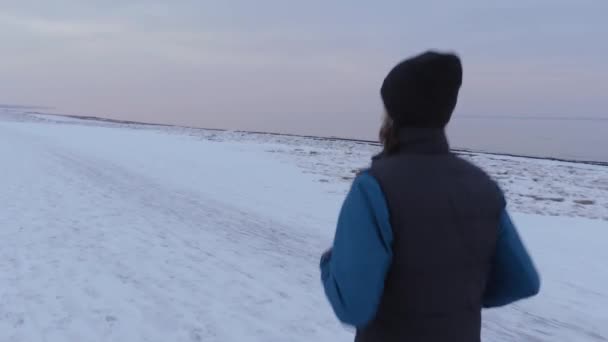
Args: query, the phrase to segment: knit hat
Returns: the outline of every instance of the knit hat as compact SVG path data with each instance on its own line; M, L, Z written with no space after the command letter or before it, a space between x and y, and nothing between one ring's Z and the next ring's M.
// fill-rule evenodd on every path
M381 94L387 113L397 126L404 126L434 128L444 128L448 123L455 108L460 87L462 83L462 66L459 57L453 54L448 54L431 51L422 54L406 60L400 63L389 72L382 85Z

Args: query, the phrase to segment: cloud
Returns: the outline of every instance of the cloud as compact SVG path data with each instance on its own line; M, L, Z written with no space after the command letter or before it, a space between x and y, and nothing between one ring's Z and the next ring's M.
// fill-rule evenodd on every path
M0 12L0 27L3 25L8 32L21 38L27 38L27 36L50 38L91 38L98 35L110 35L123 33L126 29L123 23L115 22L84 20L80 21L76 20L66 20L52 19L31 15L26 15L4 12Z
M0 37L3 53L0 69L0 102L40 103L92 114L116 114L163 117L163 113L214 113L218 126L287 117L285 125L303 125L310 118L331 118L337 124L346 116L359 123L376 123L374 114L379 109L377 87L390 67L402 58L428 48L453 49L462 55L465 67L465 86L460 109L474 114L498 107L502 113L527 108L556 112L583 104L587 112L605 107L608 45L602 43L608 32L608 23L604 19L608 6L606 0L538 0L533 2L522 0L499 3L477 0L454 1L436 0L415 3L398 0L387 0L376 3L362 0L313 0L302 2L278 0L188 0L172 1L150 0L4 0L0 12Z

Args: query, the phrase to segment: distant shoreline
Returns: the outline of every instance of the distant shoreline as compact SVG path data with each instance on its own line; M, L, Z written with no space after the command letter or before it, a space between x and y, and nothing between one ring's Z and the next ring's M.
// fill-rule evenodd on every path
M379 146L381 145L378 141L350 138L344 138L332 136L328 137L288 133L239 130L215 128L209 128L169 124L155 123L127 120L112 119L94 116L59 114L40 112L29 111L23 113L26 114L56 116L82 120L104 122L118 124L124 124L148 126L159 127L167 127L197 129L210 131L227 132L232 132L263 135L294 137L328 141L344 141ZM521 154L497 152L493 152L463 148L452 148L453 151L459 154L481 154L541 160L545 160L601 166L608 166L608 162L603 161L585 160L538 156ZM27 108L32 110L32 107Z

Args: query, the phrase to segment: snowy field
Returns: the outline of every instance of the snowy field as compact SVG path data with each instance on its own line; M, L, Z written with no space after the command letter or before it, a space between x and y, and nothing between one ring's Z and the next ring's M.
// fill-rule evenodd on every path
M378 146L353 142L94 121L0 111L0 341L48 342L81 341L352 341L353 332L336 322L319 284L318 255L331 244L338 209L356 170L365 167ZM531 300L485 313L484 341L608 341L608 248L608 167L603 166L470 153L469 157L494 175L504 187L524 239L537 262L543 278L542 295Z

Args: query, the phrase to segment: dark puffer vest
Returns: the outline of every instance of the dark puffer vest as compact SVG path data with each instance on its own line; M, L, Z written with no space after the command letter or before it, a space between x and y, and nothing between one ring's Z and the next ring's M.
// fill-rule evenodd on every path
M505 205L501 191L495 182L479 168L451 153L444 131L440 129L403 128L401 134L399 151L393 155L380 157L373 161L371 173L378 181L386 197L390 214L394 238L393 247L393 260L387 276L383 295L376 317L367 327L358 330L356 342L480 342L482 299L498 236L500 214Z

